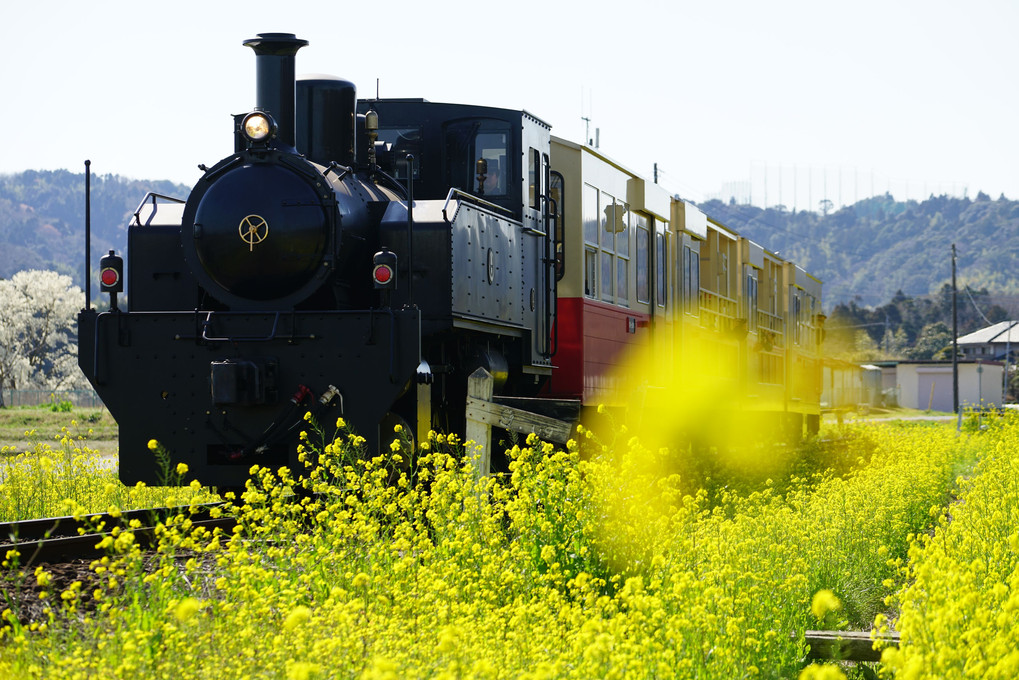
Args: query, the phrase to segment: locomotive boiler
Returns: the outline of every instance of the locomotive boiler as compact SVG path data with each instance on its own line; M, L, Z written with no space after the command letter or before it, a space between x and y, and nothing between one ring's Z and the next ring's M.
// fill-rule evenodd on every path
M397 423L414 433L461 427L468 375L481 366L493 374L498 392L521 395L535 394L552 371L555 294L554 244L549 194L549 125L524 113L469 106L431 107L423 117L421 100L358 103L352 83L330 77L295 78L295 57L306 42L290 34L266 33L245 42L256 54L257 94L254 110L234 118L234 152L204 172L186 199L148 194L131 220L125 261L112 251L101 262L101 290L109 295L109 310L84 309L79 316L79 365L120 426L120 477L126 483L162 484L164 473L147 444L153 440L206 485L241 487L252 464L297 467L297 437L308 409L327 426L342 416L364 439L369 452L388 442Z

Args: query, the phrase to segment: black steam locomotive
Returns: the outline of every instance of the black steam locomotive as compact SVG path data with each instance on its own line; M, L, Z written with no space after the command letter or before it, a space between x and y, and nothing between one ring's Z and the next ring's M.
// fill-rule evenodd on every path
M309 408L326 424L342 415L374 449L401 423L411 432L462 429L467 377L481 366L494 375L497 392L532 396L551 373L554 338L556 251L549 126L524 112L407 100L360 101L351 82L323 77L295 80L295 54L307 42L289 34L268 33L243 43L257 54L257 106L235 120L235 151L205 172L185 201L150 193L129 225L126 265L112 252L101 261L101 289L111 297L109 311L83 310L79 317L79 364L120 426L120 478L126 483L161 483L159 467L146 445L153 438L206 485L241 486L252 464L297 466L296 438ZM122 309L116 301L126 278L128 299Z

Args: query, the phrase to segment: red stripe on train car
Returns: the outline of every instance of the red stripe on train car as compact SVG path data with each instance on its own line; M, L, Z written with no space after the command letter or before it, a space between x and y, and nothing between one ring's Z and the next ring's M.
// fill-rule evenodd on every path
M557 309L557 317L558 349L552 360L556 367L546 389L549 397L570 399L580 399L583 394L583 300L579 298L559 298Z
M648 314L584 298L561 298L558 302L558 337L559 349L553 360L557 367L549 384L548 395L560 398L581 398L587 405L604 397L609 375L627 349L643 339L650 318Z

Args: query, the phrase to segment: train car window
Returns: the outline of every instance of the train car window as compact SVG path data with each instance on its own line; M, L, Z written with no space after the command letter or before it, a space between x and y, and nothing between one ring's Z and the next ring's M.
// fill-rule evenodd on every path
M803 315L802 322L804 329L801 335L803 344L809 347L813 346L816 342L815 335L816 330L813 323L815 311L815 305L816 301L814 297L805 292L803 294L804 300L801 311Z
M656 247L656 265L655 269L656 279L656 302L659 307L665 307L667 300L667 248L665 236L663 232L658 231L655 235Z
M615 206L615 252L624 257L629 257L629 236L631 220L631 215L628 204L617 202Z
M629 227L630 214L627 205L616 200L614 196L585 183L583 189L582 204L585 247L585 295L615 304L628 305L630 244Z
M421 154L421 127L403 128L390 128L380 127L378 141L383 143L379 157L379 165L387 172L395 177L406 179L406 157L409 153L414 155L414 179L418 179L424 159Z
M723 239L719 239L718 263L717 292L724 297L729 297L729 256L727 250L727 242Z
M613 264L613 257L611 253L603 250L600 255L601 299L607 302L614 302L613 295L613 278L612 274Z
M528 168L529 205L536 210L541 210L541 197L543 193L540 183L543 176L541 161L541 154L537 149L531 148L529 154L530 158Z
M695 252L690 246L684 246L683 253L683 311L688 314L697 315L699 310L700 266L699 253Z
M583 229L585 246L585 295L592 297L597 297L598 293L597 277L598 265L599 230L598 189L585 183L582 192Z
M445 135L446 171L449 186L468 190L480 196L491 197L506 197L508 190L509 175L511 171L510 126L503 121L480 119L447 124ZM484 167L484 173L479 172L479 167Z
M564 231L565 227L564 216L564 176L558 172L550 172L549 181L549 194L556 217L554 238L555 246L556 272L556 279L561 281L565 272ZM548 168L548 157L546 156L546 168Z
M800 291L794 291L792 303L793 307L791 316L794 325L793 330L793 340L794 344L799 345L801 344L801 316L802 312L801 307L801 296Z
M812 296L808 296L809 300L809 316L806 322L809 324L811 331L810 343L813 345L819 345L821 341L821 336L820 329L816 323L819 304L816 298Z
M744 307L747 324L747 330L750 332L756 332L757 328L758 293L758 278L757 269L745 263L744 268Z
M590 248L585 248L584 258L585 266L585 295L588 297L596 297L596 293L597 251Z
M624 306L628 304L629 293L628 290L629 260L623 257L617 256L616 261L616 287L617 303Z
M616 203L616 216L617 230L615 236L616 256L616 294L617 304L628 305L629 297L629 286L630 221L632 216L626 203Z
M601 227L600 231L601 247L600 261L601 265L601 299L607 302L615 302L613 269L615 245L615 236L617 232L617 205L614 197L602 191L600 195L601 213Z
M638 214L634 216L636 245L635 243L636 292L638 303L650 303L650 236L646 216Z
M778 286L778 277L777 266L771 282L772 292L771 313L774 315L778 315L778 305L779 301Z
M596 246L599 244L598 213L598 191L595 187L585 184L583 190L583 227L585 243Z
M778 316L778 288L779 268L777 264L769 260L765 262L765 272L768 287L767 290L768 300L767 311L773 316Z

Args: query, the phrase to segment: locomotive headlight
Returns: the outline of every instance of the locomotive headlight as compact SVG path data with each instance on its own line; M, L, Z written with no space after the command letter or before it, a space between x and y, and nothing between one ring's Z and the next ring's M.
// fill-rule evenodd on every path
M275 123L269 115L263 112L253 112L244 117L242 124L243 131L248 140L255 142L261 142L266 140L273 134L275 127Z

